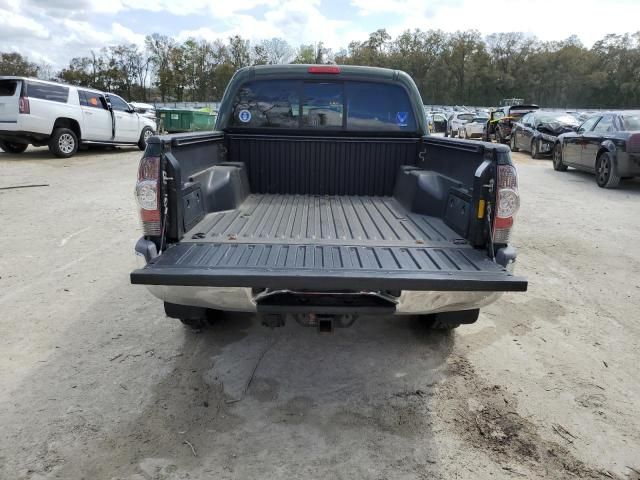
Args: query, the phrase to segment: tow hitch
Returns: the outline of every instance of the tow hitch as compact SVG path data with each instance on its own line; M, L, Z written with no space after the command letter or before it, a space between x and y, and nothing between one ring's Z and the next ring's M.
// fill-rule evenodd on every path
M302 326L309 327L316 327L319 334L329 334L333 333L335 328L346 328L352 326L358 317L352 314L345 314L341 315L333 314L324 314L310 313L308 314L300 314L294 315L296 322Z

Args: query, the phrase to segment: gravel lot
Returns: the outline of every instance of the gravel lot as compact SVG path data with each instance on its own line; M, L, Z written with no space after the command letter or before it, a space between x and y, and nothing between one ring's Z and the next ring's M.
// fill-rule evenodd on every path
M640 320L640 181L627 181L617 190L599 190L592 176L574 171L555 173L549 162L514 153L519 169L523 203L514 240L519 249L517 271L530 279L529 293L507 295L482 313L479 321L450 335L429 333L416 319L362 318L351 328L323 337L294 323L273 331L259 325L252 316L232 315L198 334L163 316L162 305L143 288L129 285L128 274L136 266L132 247L140 234L132 192L140 151L133 149L82 153L70 160L52 159L46 149L31 149L21 156L0 153L0 187L46 183L47 187L0 190L0 386L0 479L129 479L364 478L387 479L639 478L640 466L640 380L638 365Z

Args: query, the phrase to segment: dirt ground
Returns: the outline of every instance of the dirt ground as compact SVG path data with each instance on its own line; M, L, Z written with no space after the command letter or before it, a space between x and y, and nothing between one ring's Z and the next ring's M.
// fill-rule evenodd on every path
M323 337L294 323L271 331L247 315L229 315L201 333L188 330L163 315L162 305L142 287L129 285L128 274L137 265L132 248L140 234L132 192L140 152L133 149L82 153L70 160L52 159L46 149L32 149L21 155L0 154L0 188L32 183L49 186L0 191L0 479L8 479L304 479L488 479L640 478L640 375L637 370L640 335L640 181L626 181L617 191L597 188L594 177L574 171L554 172L549 160L533 160L522 154L513 154L519 168L522 202L514 243L519 249L517 272L530 278L527 294L509 294L482 312L478 322L449 335L431 333L415 318L360 318L353 327Z

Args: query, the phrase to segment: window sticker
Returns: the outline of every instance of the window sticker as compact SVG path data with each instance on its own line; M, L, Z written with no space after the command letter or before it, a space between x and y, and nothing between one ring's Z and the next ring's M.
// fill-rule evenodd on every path
M248 123L251 119L252 116L250 111L245 109L240 111L238 117L240 121L244 123Z
M397 112L396 117L396 122L398 126L403 127L407 126L408 112Z

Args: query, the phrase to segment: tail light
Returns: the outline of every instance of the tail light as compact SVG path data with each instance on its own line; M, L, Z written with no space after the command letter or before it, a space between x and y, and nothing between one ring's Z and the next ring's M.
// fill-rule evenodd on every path
M29 99L30 98L21 96L20 98L19 96L19 113L22 114L30 114L30 106Z
M316 65L308 67L308 73L317 74L338 74L342 71L339 66L324 65Z
M135 191L136 200L140 208L140 214L142 225L144 236L161 236L161 213L160 190L160 157L153 156L142 158L139 165L138 176Z
M520 206L520 199L518 190L517 173L515 167L508 165L498 165L497 170L497 180L496 209L493 228L493 244L508 244L514 222L514 218Z

